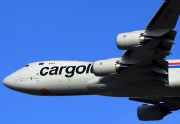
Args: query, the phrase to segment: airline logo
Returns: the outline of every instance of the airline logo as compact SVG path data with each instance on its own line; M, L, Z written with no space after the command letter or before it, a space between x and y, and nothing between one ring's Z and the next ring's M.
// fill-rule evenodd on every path
M65 71L65 75L63 76L68 77L73 77L75 73L78 74L82 74L87 73L85 74L92 73L93 73L92 66L91 62L90 64L86 65L72 66L61 66L45 67L41 68L40 73L41 76L52 75L60 75L64 74Z

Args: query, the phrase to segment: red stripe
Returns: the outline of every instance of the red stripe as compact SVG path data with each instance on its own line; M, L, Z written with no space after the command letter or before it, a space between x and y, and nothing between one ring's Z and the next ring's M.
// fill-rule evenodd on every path
M180 65L180 62L168 62L168 65Z

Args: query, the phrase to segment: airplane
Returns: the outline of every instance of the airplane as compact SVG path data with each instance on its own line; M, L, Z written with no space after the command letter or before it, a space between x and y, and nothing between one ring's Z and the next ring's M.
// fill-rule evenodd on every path
M10 89L20 92L34 95L49 96L58 96L81 95L98 95L116 97L127 97L131 100L139 102L143 102L143 104L137 108L137 115L139 120L143 121L162 120L167 115L179 109L180 109L180 60L165 60L166 56L171 55L171 47L176 43L174 40L178 31L174 30L180 14L180 0L164 0L162 5L148 24L144 30L122 33L117 35L116 43L119 50L126 50L120 58L112 58L105 60L99 60L94 62L76 61L43 61L31 63L26 65L22 68L3 79L3 84Z

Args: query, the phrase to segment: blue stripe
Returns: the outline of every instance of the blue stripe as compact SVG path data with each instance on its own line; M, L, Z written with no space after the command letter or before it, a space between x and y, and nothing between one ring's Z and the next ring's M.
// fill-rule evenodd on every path
M176 66L170 66L167 68L180 68L180 65Z

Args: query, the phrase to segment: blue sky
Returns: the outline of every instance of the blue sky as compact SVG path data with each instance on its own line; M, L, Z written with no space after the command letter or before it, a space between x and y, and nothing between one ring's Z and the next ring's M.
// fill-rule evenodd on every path
M0 52L1 64L0 79L1 81L8 75L27 64L31 62L47 60L73 60L94 61L102 59L106 59L116 57L120 57L123 51L118 50L115 43L116 35L120 33L144 29L163 1L163 0L144 1L144 0L93 0L21 0L0 0L0 44L1 48ZM98 96L80 96L46 97L28 95L16 92L9 89L0 84L0 124L25 124L35 124L39 123L48 124L96 124L113 124L136 123L140 124L145 123L138 120L136 114L136 109L141 103L130 101L126 98L118 98ZM179 123L180 119L180 111L178 111L164 118L164 120L156 122L145 122L147 123L154 124ZM179 44L174 45L172 49L173 55L169 56L168 59L180 59L179 48L180 35L178 34L175 41ZM176 26L176 30L180 31L180 20Z

